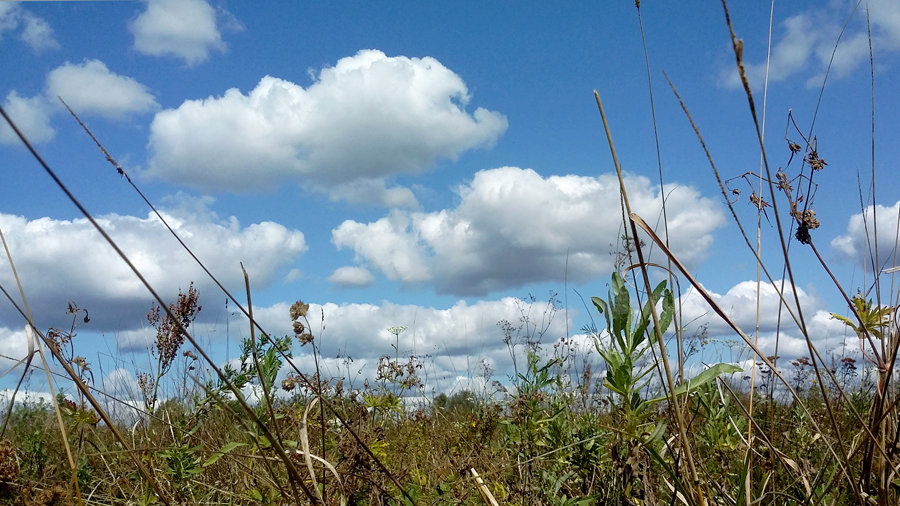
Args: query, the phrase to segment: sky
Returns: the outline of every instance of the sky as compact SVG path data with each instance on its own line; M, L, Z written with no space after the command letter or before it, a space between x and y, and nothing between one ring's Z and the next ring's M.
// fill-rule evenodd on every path
M592 91L602 97L633 210L670 240L671 249L742 327L752 332L760 297L760 346L773 353L778 311L775 289L757 286L757 263L738 230L705 155L665 77L676 87L700 130L740 219L755 242L757 211L749 199L760 164L760 152L720 3L641 2L640 12L648 52L644 54L637 8L630 2L517 3L433 2L256 3L212 0L151 0L92 2L0 2L0 103L45 160L167 301L194 282L202 302L193 334L220 364L234 357L249 325L188 256L63 107L60 98L74 110L202 261L242 301L242 264L249 274L255 315L270 334L291 334L290 305L297 300L308 302L324 375L360 387L383 355L420 356L429 393L477 387L488 376L508 382L514 362L497 321L529 322L542 330L546 349L568 335L603 369L582 329L599 316L584 304L593 295L606 295L622 231L618 182ZM767 62L770 4L734 1L731 12L761 117L765 114L765 144L770 165L797 176L802 152L792 160L787 142L811 138L826 164L806 198L822 225L812 232L816 246L848 294L872 285L865 231L872 229L873 176L881 265L890 268L900 203L895 171L900 43L900 4L885 0L774 3L770 54ZM69 328L68 301L89 311L90 323L79 323L75 349L93 364L96 382L113 391L134 392L135 371L148 369L153 332L145 317L153 299L5 125L0 125L0 225L39 329ZM793 242L790 251L803 312L816 346L824 353L858 353L856 341L829 312L846 313L846 304L808 246ZM703 361L752 362L748 351L682 278L678 294L688 335L705 325L720 344L701 353ZM19 358L27 352L23 319L6 299L0 305L0 356ZM763 257L776 280L783 276L774 214L770 207L760 223ZM780 333L779 356L793 358L810 354L797 328L787 324ZM297 363L306 372L314 367L308 348L296 347ZM9 293L18 293L5 257L0 282ZM666 195L666 225L662 222L662 195ZM665 263L657 247L649 259ZM46 389L36 376L28 388ZM781 197L782 221L791 224ZM387 329L405 325L398 338Z

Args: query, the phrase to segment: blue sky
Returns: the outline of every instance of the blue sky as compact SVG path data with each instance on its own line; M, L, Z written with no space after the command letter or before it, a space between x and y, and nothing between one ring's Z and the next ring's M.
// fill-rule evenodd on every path
M540 302L554 290L563 304L549 326L548 343L590 322L578 296L605 294L620 226L617 184L592 91L602 96L635 210L654 224L660 213L659 172L637 10L629 1L519 4L358 2L324 5L187 0L154 0L147 2L0 2L0 96L3 106L82 202L101 220L162 294L170 298L194 280L204 304L195 333L221 361L247 327L166 233L55 98L63 97L208 265L231 288L241 293L240 261L249 269L259 318L274 334L291 331L287 308L298 298L325 312L325 331L317 333L328 373L362 381L382 354L392 354L390 326L405 325L400 354L428 354L429 383L436 389L456 389L486 362L502 380L512 363L496 323L530 310L535 321L545 314L540 303L529 309L513 298L534 294ZM811 204L822 224L813 239L849 292L864 286L864 241L857 175L867 195L872 173L872 98L865 7L870 10L875 66L875 163L880 230L895 230L897 211L895 90L900 50L900 7L889 1L849 2L775 4L766 112L766 144L773 170L790 159L784 138L789 109L805 134L812 123L827 64L843 23L850 17L824 90L813 133L828 168L817 175L818 190ZM756 265L738 233L699 145L662 74L667 73L686 101L725 179L760 169L758 149L720 4L643 3L641 8L651 69L672 248L746 329L755 321ZM109 381L130 382L133 367L147 363L149 296L4 126L0 130L0 221L40 328L65 325L67 300L89 309L92 319L76 345L89 359L104 362ZM842 310L839 296L809 252L796 243L791 246L805 311L822 352L843 345L842 329L827 313ZM769 5L735 2L731 12L761 107L765 68ZM0 354L15 356L25 353L23 323L6 302L0 306ZM695 296L684 294L685 321L728 335ZM774 295L764 292L761 343L774 346ZM773 273L780 278L774 222L763 220L762 236ZM781 333L782 356L806 356L805 344L792 328ZM746 183L733 182L743 193L735 207L752 231L756 220ZM8 267L0 270L3 287L14 287ZM882 253L892 247L893 233L882 233ZM725 349L723 359L743 359L747 353Z

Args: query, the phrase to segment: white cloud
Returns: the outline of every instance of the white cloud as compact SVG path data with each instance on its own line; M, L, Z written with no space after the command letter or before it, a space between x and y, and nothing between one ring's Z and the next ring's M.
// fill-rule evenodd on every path
M146 87L129 77L113 73L100 60L86 60L81 64L67 63L52 70L46 77L45 93L29 97L22 97L14 90L8 94L4 103L4 108L30 142L37 144L50 141L56 133L51 125L51 116L62 110L56 97L61 96L78 115L93 114L110 119L126 119L129 115L158 109L158 104ZM16 144L21 142L4 120L0 125L0 144Z
M439 391L451 390L460 383L483 375L483 363L497 372L496 379L505 380L512 369L512 359L498 322L504 319L516 325L525 317L529 323L519 337L528 335L537 340L537 328L545 331L541 342L546 352L566 334L565 314L555 312L546 302L529 303L508 297L498 300L486 300L471 304L461 301L445 309L385 302L379 304L310 304L309 318L320 354L319 365L324 377L345 377L359 387L365 378L374 379L378 358L385 355L406 360L412 355L419 356L423 362L422 378ZM254 315L266 331L273 335L292 335L288 302L254 310ZM312 372L316 369L309 348L296 346L294 363L303 372ZM399 336L399 349L395 351L397 339L386 329L400 325L408 327ZM517 360L524 361L524 350L519 346ZM325 330L321 330L318 325L323 311ZM231 325L246 325L246 321L234 320ZM514 335L512 344L521 345L518 337Z
M832 2L827 6L818 6L813 10L798 13L779 23L776 29L769 67L769 83L782 82L797 76L804 77L807 88L822 86L826 68L831 60L829 79L838 79L848 76L861 65L867 63L869 56L869 44L866 29L866 5L869 10L873 50L877 53L892 53L900 50L900 4L892 0L870 0L856 11L853 18L842 36L841 29L846 19L857 5L856 1L844 1ZM756 57L745 47L745 69L751 85L757 88L762 86L766 69L764 45ZM730 87L740 87L740 81L735 68L731 65L722 71L721 82ZM834 46L839 36L841 40L836 50Z
M90 330L129 329L140 325L152 299L136 278L85 219L63 220L44 218L30 220L20 216L0 214L0 221L39 328L66 324L65 309L69 300L90 311ZM262 222L243 227L233 218L218 221L210 212L205 215L179 215L168 211L167 219L186 242L230 290L243 286L239 262L243 261L254 285L261 288L277 280L280 270L291 265L307 248L302 232L271 222ZM153 215L144 218L111 214L97 218L163 298L171 300L193 280L201 297L217 297L217 290ZM19 324L21 319L8 306L0 309L0 325ZM6 286L14 284L8 271L0 271L0 281Z
M709 293L713 299L745 333L753 334L756 323L757 299L759 303L759 325L762 332L774 331L778 326L779 305L780 299L775 288L767 282L762 282L757 290L757 281L743 281L734 285L725 294ZM716 315L696 290L691 287L680 300L685 321L692 321L695 325L708 324L711 333L725 333L732 332L725 322ZM821 302L799 287L797 289L801 306L807 319L821 307ZM787 311L781 310L781 323L783 329L796 328ZM794 306L794 298L790 290L790 283L784 283L785 298L792 309ZM776 284L781 290L782 282L776 279Z
M331 200L350 202L361 204L381 205L391 208L418 208L419 204L414 194L410 189L403 187L386 187L384 179L374 178L366 178L353 180L327 189Z
M38 96L28 98L19 96L14 89L8 94L4 103L4 109L26 138L33 144L37 144L50 141L56 133L50 124L50 112L51 108L44 97ZM17 144L22 142L4 120L0 125L0 143L7 144Z
M779 298L774 287L763 281L757 294L757 281L742 281L733 286L724 294L710 292L711 297L723 310L751 339L755 339L757 300L759 304L759 336L757 344L762 353L768 356L776 353L784 359L790 360L811 355L807 343L800 329L785 309L781 309L779 326ZM842 323L830 315L832 311L846 316L847 310L841 307L827 308L822 300L811 295L805 290L798 288L798 294L808 334L819 353L828 361L834 353L840 356L858 349L856 336ZM678 302L683 321L688 327L684 335L690 338L702 326L706 326L709 336L738 342L737 346L731 348L732 356L722 358L727 361L744 360L752 357L752 350L744 344L741 338L714 312L692 287ZM785 298L791 307L795 307L789 283L785 283ZM726 349L719 347L717 352L724 353ZM781 287L781 281L776 279L776 285Z
M344 266L335 270L329 278L329 281L338 285L358 287L364 287L372 285L375 279L371 272L364 268L355 266Z
M226 47L216 22L216 12L205 0L148 0L146 9L130 24L130 29L135 38L134 47L139 52L154 56L173 55L184 60L187 65L191 66L207 60L211 51L224 51Z
M23 326L12 327L0 326L0 374L5 374L9 373L11 367L15 365L18 361L26 357L29 349L27 337ZM21 375L22 369L21 365L15 368L15 375Z
M11 31L22 25L20 37L33 51L38 52L59 48L59 44L56 40L52 28L43 18L36 16L15 2L0 2L0 39L6 31Z
M152 123L149 144L152 156L148 174L205 189L247 191L272 187L287 179L330 192L333 198L376 201L390 205L415 205L415 199L406 188L386 188L384 179L397 174L418 174L430 168L439 159L455 159L464 151L479 147L490 147L508 127L503 115L479 107L471 114L464 110L470 96L462 79L433 58L389 57L377 50L364 50L321 70L309 88L266 75L248 95L231 88L222 96L184 102L180 107L159 112Z
M48 74L46 84L48 97L61 97L78 114L95 114L111 119L121 119L131 114L150 111L158 108L158 104L146 87L132 78L111 72L104 63L98 60L86 60L80 64L67 63L56 68Z
M23 17L24 26L21 37L24 42L35 51L39 52L47 50L58 49L60 46L55 38L53 30L47 22L42 18L29 14Z
M19 403L25 402L32 403L45 403L49 405L52 402L53 398L49 392L39 392L24 390L19 390L16 396L16 402ZM13 393L13 389L9 388L0 390L0 403L6 405Z
M366 260L381 271L390 279L399 279L410 283L430 280L432 276L428 264L424 243L411 234L410 227L411 221L409 213L394 210L389 216L367 224L347 220L334 230L332 241L339 248L350 248L354 250L358 258Z
M781 23L780 27L783 33L773 48L768 70L770 82L781 82L805 68L809 59L812 54L819 39L819 32L813 29L813 21L808 14L799 14L788 18ZM750 82L754 87L759 87L763 82L766 74L766 65L765 61L758 63L745 62L745 71ZM723 79L725 84L730 87L737 87L741 85L739 76L734 66L730 66L723 71Z
M390 279L397 279L407 283L434 282L439 292L472 295L521 286L530 282L572 280L580 282L607 275L613 268L614 257L610 253L622 233L618 181L612 174L590 177L572 175L544 177L529 169L505 167L478 172L472 182L458 189L461 200L457 208L431 212L392 211L389 215L370 224L347 220L331 232L335 247L353 249L359 262L379 270ZM671 185L666 187L671 247L683 262L693 266L704 258L712 242L712 231L723 223L723 216L714 201L701 197L692 187ZM661 207L658 188L646 178L627 175L626 182L634 210L650 223L654 223Z
M132 372L123 368L116 368L101 379L102 391L108 394L124 399L137 399L140 391L138 387L136 378Z
M871 269L870 256L875 252L870 248L871 240L875 234L875 222L872 217L877 217L877 225L879 241L878 248L879 260L883 267L893 267L892 259L895 255L895 234L898 224L898 213L900 213L900 200L889 208L879 204L874 207L870 206L866 208L864 222L862 213L857 213L851 216L848 222L845 234L836 237L831 241L831 245L843 259L863 265Z

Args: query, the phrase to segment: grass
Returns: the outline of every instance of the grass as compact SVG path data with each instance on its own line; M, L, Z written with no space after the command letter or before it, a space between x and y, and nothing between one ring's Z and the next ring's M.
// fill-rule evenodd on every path
M26 367L44 369L51 392L66 388L49 402L9 403L0 438L0 501L11 504L285 504L718 504L897 504L900 500L900 443L895 366L900 340L895 295L848 294L815 247L816 216L811 206L817 174L828 168L813 138L794 124L796 141L786 139L783 168L771 173L754 96L743 71L742 44L733 31L726 6L726 21L760 147L761 171L737 177L757 188L745 199L756 207L755 224L742 222L733 204L742 197L719 172L707 149L710 165L737 227L760 268L759 285L769 283L781 297L783 320L806 338L808 356L786 363L759 351L756 338L734 323L642 218L632 212L599 93L596 98L621 186L625 250L617 259L622 272L612 273L608 296L591 297L593 316L602 326L585 329L605 367L599 375L568 335L557 341L543 339L547 326L499 321L498 336L510 350L516 370L511 385L492 384L479 392L464 391L414 403L407 399L424 399L425 357L401 357L397 346L380 359L377 376L357 390L295 366L292 355L302 347L318 361L317 343L307 320L308 305L298 301L284 317L293 322L294 335L271 336L254 321L249 278L245 274L247 304L242 304L205 270L250 323L237 366L218 367L188 332L200 308L193 286L167 304L20 134L21 139L42 166L132 269L157 302L147 319L157 331L151 370L139 372L140 399L116 399L97 389L89 363L77 353L77 326L90 318L86 310L71 304L72 326L43 333L34 328L25 295L29 280L21 280L18 299L0 288L26 321L32 348ZM792 265L791 248L809 250L846 304L847 316L835 315L859 340L862 358L822 355L807 330ZM691 372L688 357L708 335L685 336L677 295L680 284L694 287L752 352L757 368L745 373L729 363ZM759 245L750 240L764 213L776 222L780 260L769 266ZM667 257L667 280L652 287L647 247L659 248ZM78 120L114 167L155 212L155 208L82 122ZM671 88L705 151L703 137L671 81ZM869 260L879 288L882 259L874 247ZM178 398L161 399L169 384L182 393ZM389 329L398 338L404 327ZM12 252L5 253L15 273Z

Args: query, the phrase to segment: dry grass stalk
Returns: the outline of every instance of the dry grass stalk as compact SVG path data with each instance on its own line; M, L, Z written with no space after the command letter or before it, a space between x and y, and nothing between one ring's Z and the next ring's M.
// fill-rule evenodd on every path
M485 503L491 506L500 506L496 500L491 492L486 485L483 480L474 468L470 468L470 472L475 481L476 487Z

